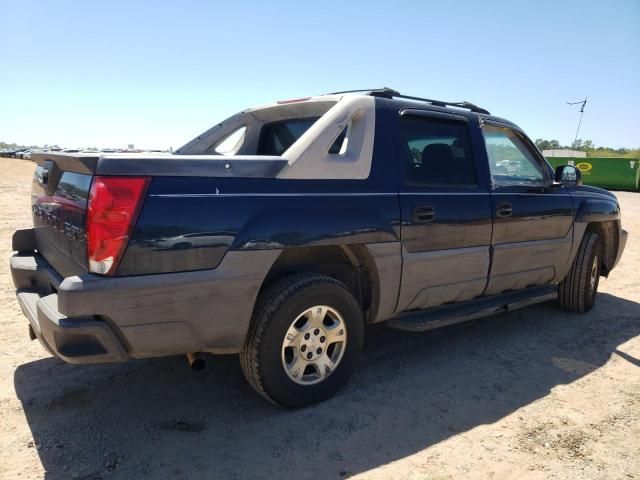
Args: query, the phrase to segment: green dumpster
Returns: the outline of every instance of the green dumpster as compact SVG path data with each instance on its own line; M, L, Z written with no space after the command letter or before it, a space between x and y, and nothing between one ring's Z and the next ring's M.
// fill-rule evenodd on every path
M555 157L547 157L547 159L554 169L559 165L572 164L581 170L583 183L589 185L610 189L629 190L638 190L640 177L640 159L611 157L589 157L585 158Z

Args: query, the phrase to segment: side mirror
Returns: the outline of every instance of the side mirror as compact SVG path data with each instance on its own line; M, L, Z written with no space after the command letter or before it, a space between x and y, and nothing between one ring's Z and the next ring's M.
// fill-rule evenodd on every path
M570 188L582 185L581 173L579 169L572 165L561 165L556 168L555 173L555 181L562 184L564 186Z

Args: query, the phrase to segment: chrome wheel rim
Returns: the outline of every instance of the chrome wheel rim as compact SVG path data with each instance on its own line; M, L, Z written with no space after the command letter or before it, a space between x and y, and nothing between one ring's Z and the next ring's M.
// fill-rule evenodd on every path
M316 305L299 314L291 324L285 335L282 345L282 364L287 375L291 380L300 385L311 385L321 382L334 372L342 360L347 344L347 332L345 323L341 315L334 308L324 305Z
M596 283L598 276L598 258L597 254L594 258L590 276L590 289L591 293L593 293L595 289Z

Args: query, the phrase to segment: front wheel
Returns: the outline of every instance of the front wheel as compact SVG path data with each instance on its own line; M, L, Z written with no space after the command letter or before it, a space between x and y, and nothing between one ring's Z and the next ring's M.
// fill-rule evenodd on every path
M266 289L259 299L247 340L240 355L241 365L246 378L254 389L267 400L285 407L298 408L316 403L333 396L346 381L353 371L363 343L364 327L362 311L356 299L344 284L330 277L317 274L300 274L287 277Z
M601 249L601 241L597 233L587 232L583 238L571 269L559 285L558 290L558 303L563 310L567 311L583 313L588 311L594 306L600 275Z

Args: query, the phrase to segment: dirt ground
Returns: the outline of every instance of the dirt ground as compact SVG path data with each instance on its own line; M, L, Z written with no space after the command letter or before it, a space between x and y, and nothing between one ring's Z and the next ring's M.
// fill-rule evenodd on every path
M8 267L11 234L17 228L30 226L29 192L33 163L0 157L0 465L0 479L129 479L140 478L191 479L297 478L422 479L477 478L496 479L640 479L640 194L620 193L624 226L631 233L623 259L610 278L601 280L596 307L586 315L565 314L550 303L424 334L403 333L380 326L369 331L360 368L350 383L337 397L320 405L292 412L271 406L254 394L243 379L237 356L210 357L209 367L204 372L191 372L183 356L113 365L70 366L48 355L37 342L29 341L26 321L16 303Z

